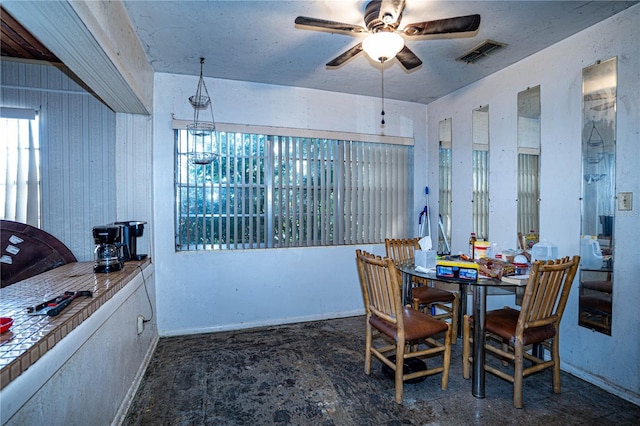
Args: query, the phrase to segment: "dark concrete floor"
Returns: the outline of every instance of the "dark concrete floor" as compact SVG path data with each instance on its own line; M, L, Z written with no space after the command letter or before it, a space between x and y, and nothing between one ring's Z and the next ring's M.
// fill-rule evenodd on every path
M348 318L239 331L166 338L161 339L125 420L124 425L352 425L462 425L477 424L500 425L636 425L640 416L640 407L566 373L562 373L562 394L554 394L551 387L551 373L549 369L524 380L524 409L514 409L512 403L512 385L494 376L486 374L486 399L476 399L471 394L471 382L461 377L461 339L453 348L448 391L440 390L440 375L432 376L419 383L405 385L403 405L395 404L393 381L382 374L380 362L375 361L371 376L363 374L364 352L364 317Z

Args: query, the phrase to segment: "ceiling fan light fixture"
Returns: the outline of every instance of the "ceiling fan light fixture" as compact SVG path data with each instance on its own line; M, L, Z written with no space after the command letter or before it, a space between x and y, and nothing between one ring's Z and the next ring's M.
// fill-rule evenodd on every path
M367 36L362 43L362 48L369 57L375 61L380 62L384 62L394 58L404 47L404 39L397 33L385 31L380 31Z

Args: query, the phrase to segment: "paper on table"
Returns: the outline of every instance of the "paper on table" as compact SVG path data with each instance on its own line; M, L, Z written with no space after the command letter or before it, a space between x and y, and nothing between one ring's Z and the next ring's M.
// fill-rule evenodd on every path
M420 266L415 266L415 270L418 272L425 273L431 272L435 272L435 268L428 268Z

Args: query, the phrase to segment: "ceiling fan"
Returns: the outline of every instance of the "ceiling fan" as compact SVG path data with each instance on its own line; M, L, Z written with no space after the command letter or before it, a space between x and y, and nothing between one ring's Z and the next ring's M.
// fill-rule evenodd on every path
M359 54L364 50L374 61L383 62L391 59L395 56L403 67L407 70L411 70L421 65L422 61L404 44L404 40L399 34L410 38L423 39L465 37L475 36L479 27L481 18L478 14L407 24L402 30L398 30L405 5L405 0L372 0L365 6L364 19L366 28L359 25L349 24L314 18L299 16L294 20L297 28L345 34L355 36L368 34L367 38L329 62L325 66L332 68L341 66ZM389 45L391 50L385 50Z

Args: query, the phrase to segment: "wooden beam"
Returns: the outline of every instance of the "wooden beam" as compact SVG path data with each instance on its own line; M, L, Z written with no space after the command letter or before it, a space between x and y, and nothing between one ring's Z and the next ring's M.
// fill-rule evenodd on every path
M139 114L150 114L152 109L153 71L145 56L140 42L131 25L122 2L101 1L68 1L26 2L7 2L3 5L8 12L56 56L108 106L116 112Z

